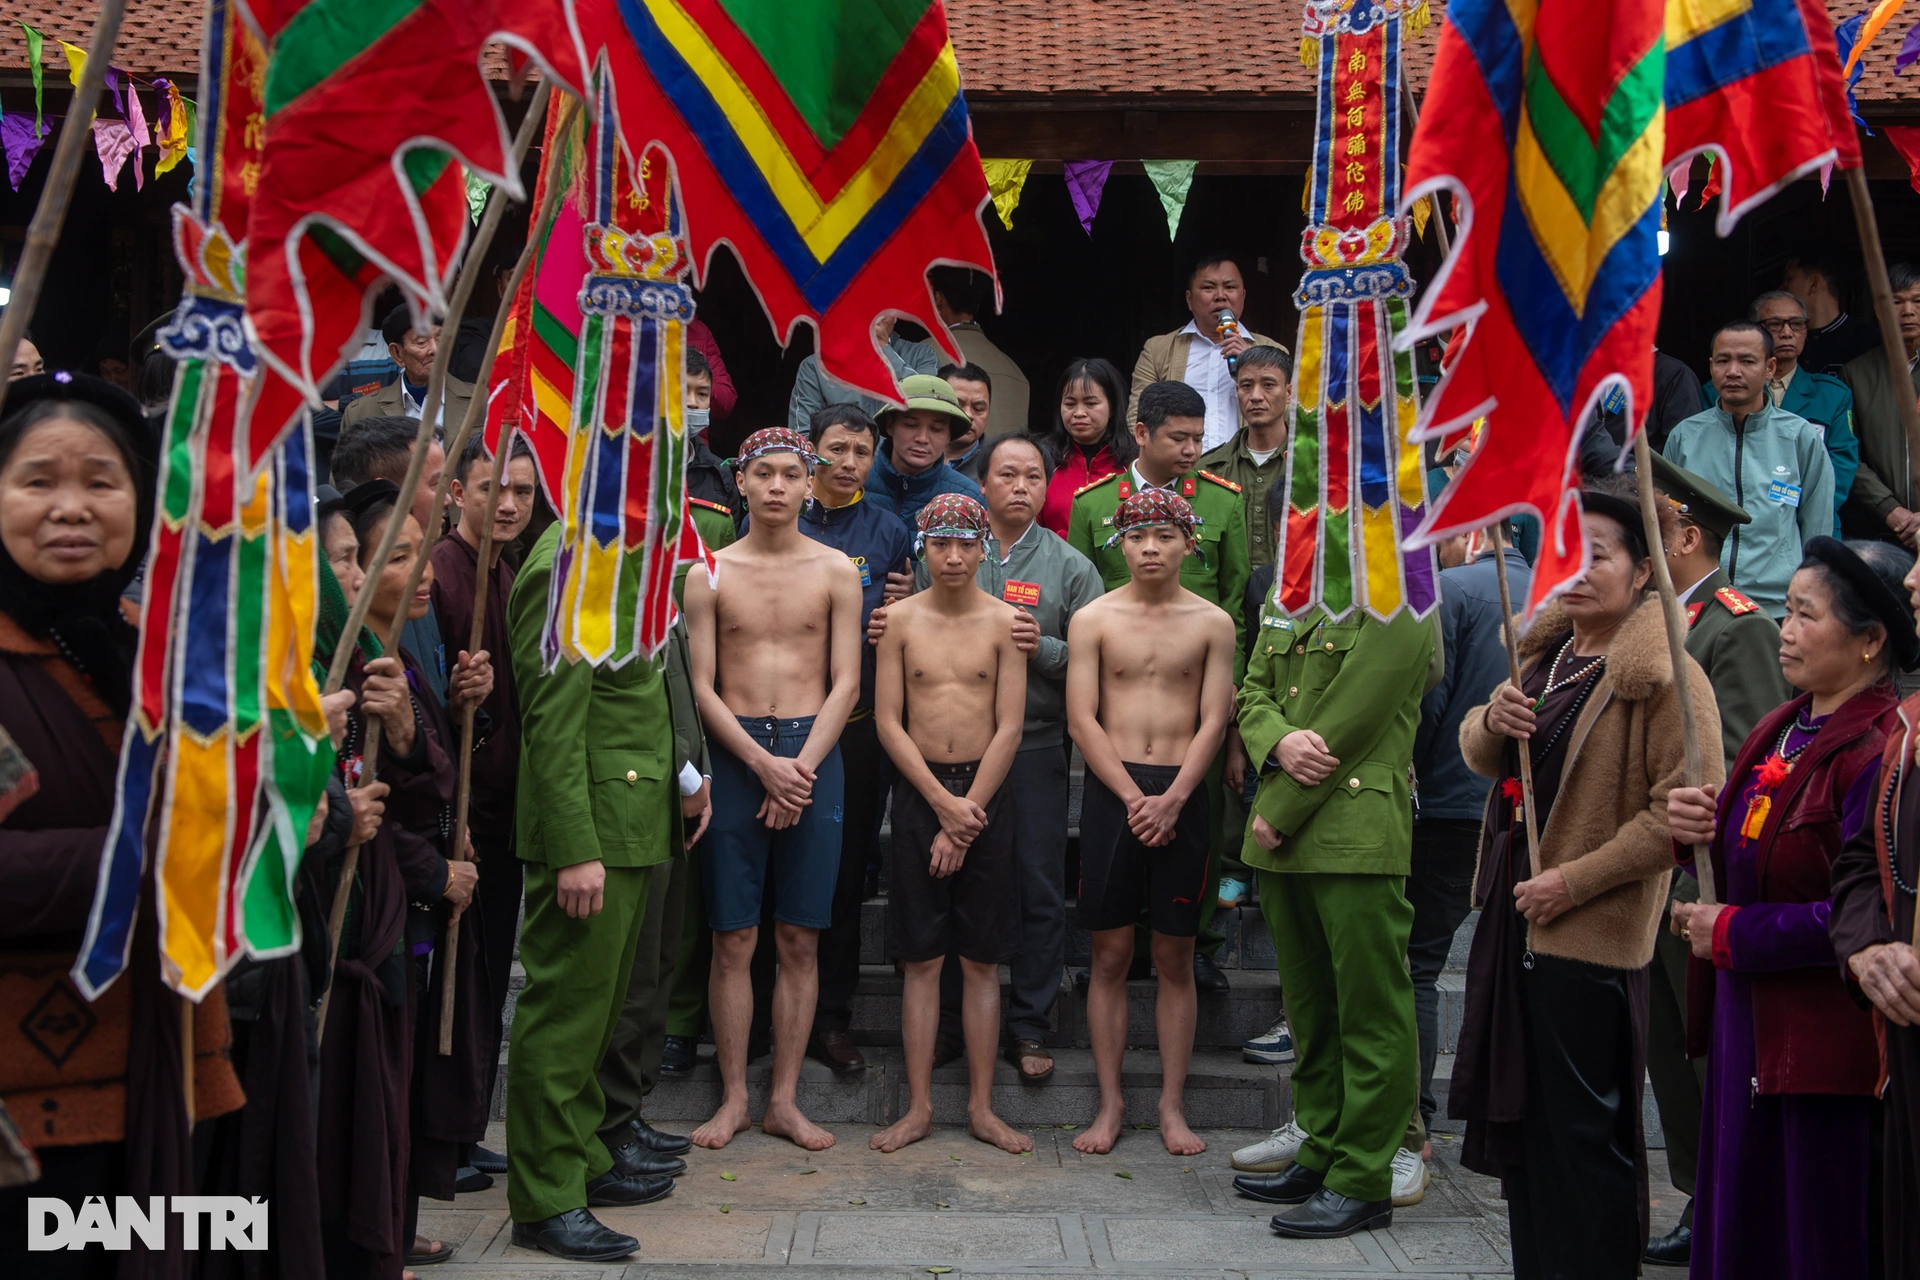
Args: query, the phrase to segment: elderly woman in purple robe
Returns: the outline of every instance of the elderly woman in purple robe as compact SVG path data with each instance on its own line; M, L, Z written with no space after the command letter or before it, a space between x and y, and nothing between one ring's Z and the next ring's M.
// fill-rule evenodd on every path
M1689 1053L1710 1059L1700 1147L1691 1275L1702 1280L1737 1280L1762 1275L1789 1280L1864 1280L1869 1269L1870 1139L1879 1060L1871 1020L1845 989L1829 937L1832 866L1846 839L1870 821L1878 765L1898 712L1891 672L1920 663L1920 647L1900 584L1914 557L1891 544L1816 537L1789 586L1780 654L1783 675L1803 693L1762 720L1746 740L1723 787L1675 789L1668 798L1669 824L1677 845L1708 845L1721 903L1674 904L1671 928L1691 945Z

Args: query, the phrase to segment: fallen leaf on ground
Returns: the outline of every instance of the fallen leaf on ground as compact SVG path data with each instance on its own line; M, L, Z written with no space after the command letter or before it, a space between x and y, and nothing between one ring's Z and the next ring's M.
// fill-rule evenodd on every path
M804 1176L814 1174L819 1170L810 1168L799 1171L801 1176Z
M1132 1180L1133 1176L1131 1172L1123 1171L1117 1171L1114 1176L1124 1179Z
M1063 1124L1056 1126L1060 1129L1065 1130L1073 1130L1078 1128L1078 1124Z
M723 1203L719 1207L719 1211L723 1213L730 1213L730 1204Z
M961 1161L961 1156L949 1154L949 1159L957 1162Z
M862 1206L867 1203L862 1199L851 1199L847 1202L849 1205Z
M951 1207L949 1203L944 1201L936 1201L936 1208L946 1209Z
M722 1171L719 1176L723 1180L731 1182L737 1181L737 1175L730 1171Z

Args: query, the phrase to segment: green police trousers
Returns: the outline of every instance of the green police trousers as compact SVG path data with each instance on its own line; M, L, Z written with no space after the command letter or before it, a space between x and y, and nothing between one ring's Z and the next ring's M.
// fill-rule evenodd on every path
M507 1093L508 1200L514 1222L536 1222L586 1205L586 1184L612 1167L612 1157L596 1134L605 1117L605 1099L595 1071L607 1052L620 1018L655 867L606 867L603 911L585 919L571 919L557 903L558 870L528 861L520 956L526 975L511 1030Z
M688 859L676 858L650 868L652 879L621 1016L598 1075L607 1108L599 1134L610 1150L632 1140L631 1122L640 1119L643 1103L657 1082L667 1027L670 998L681 938Z
M1280 873L1259 871L1260 906L1275 947L1297 1059L1291 1079L1295 1119L1308 1135L1298 1161L1325 1174L1327 1188L1361 1201L1388 1201L1392 1183L1391 1160L1417 1111L1418 1053L1411 980L1405 960L1413 913L1398 877L1367 874Z
M683 858L682 909L681 924L671 977L669 1008L664 1030L666 1035L698 1041L705 1032L711 961L712 934L705 915L701 867L702 845L696 843Z

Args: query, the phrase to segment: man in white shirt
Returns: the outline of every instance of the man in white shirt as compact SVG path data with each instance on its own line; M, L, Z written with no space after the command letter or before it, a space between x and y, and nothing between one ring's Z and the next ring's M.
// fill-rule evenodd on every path
M1201 255L1188 277L1186 300L1192 319L1179 330L1148 339L1136 363L1132 383L1130 417L1136 417L1140 391L1158 380L1182 381L1199 392L1207 406L1202 452L1211 450L1231 439L1243 424L1240 415L1234 367L1240 354L1254 344L1284 348L1282 344L1244 327L1246 288L1237 262L1222 253ZM1231 316L1231 325L1222 322L1223 312Z

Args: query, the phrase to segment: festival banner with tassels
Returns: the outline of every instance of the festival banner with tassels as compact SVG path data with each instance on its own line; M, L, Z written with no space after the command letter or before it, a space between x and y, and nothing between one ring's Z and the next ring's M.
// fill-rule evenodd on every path
M1415 287L1401 259L1409 237L1408 220L1399 216L1402 40L1427 24L1426 4L1308 0L1300 56L1317 74L1317 119L1302 256L1307 268L1293 300L1301 312L1293 432L1284 479L1288 500L1279 546L1275 605L1291 616L1319 606L1338 619L1359 608L1384 622L1406 608L1424 617L1437 603L1433 554L1429 549L1402 549L1402 539L1426 518L1421 448L1409 439L1419 410L1411 355L1395 349Z
M1665 171L1710 148L1725 176L1720 231L1782 184L1829 163L1858 164L1832 33L1819 0L1741 0L1673 6L1654 0L1596 5L1583 0L1453 0L1407 164L1407 199L1450 188L1461 211L1460 235L1402 343L1468 326L1418 428L1418 438L1447 438L1485 415L1486 437L1415 536L1424 543L1525 511L1542 517L1544 528L1527 613L1577 580L1587 563L1577 488L1578 428L1605 394L1624 389L1635 428L1651 401L1653 341L1661 297L1658 245Z
M246 250L230 238L228 226L244 226L258 174L264 52L225 0L209 0L204 37L199 147L202 168L193 206L174 209L174 244L188 287L159 343L179 362L160 458L156 523L147 577L130 721L123 745L118 800L75 982L92 998L125 968L146 869L151 865L164 980L183 994L200 999L241 955L280 955L298 945L291 873L333 758L308 656L311 652L315 562L305 426L288 436L255 472L241 461L260 367L242 318Z

